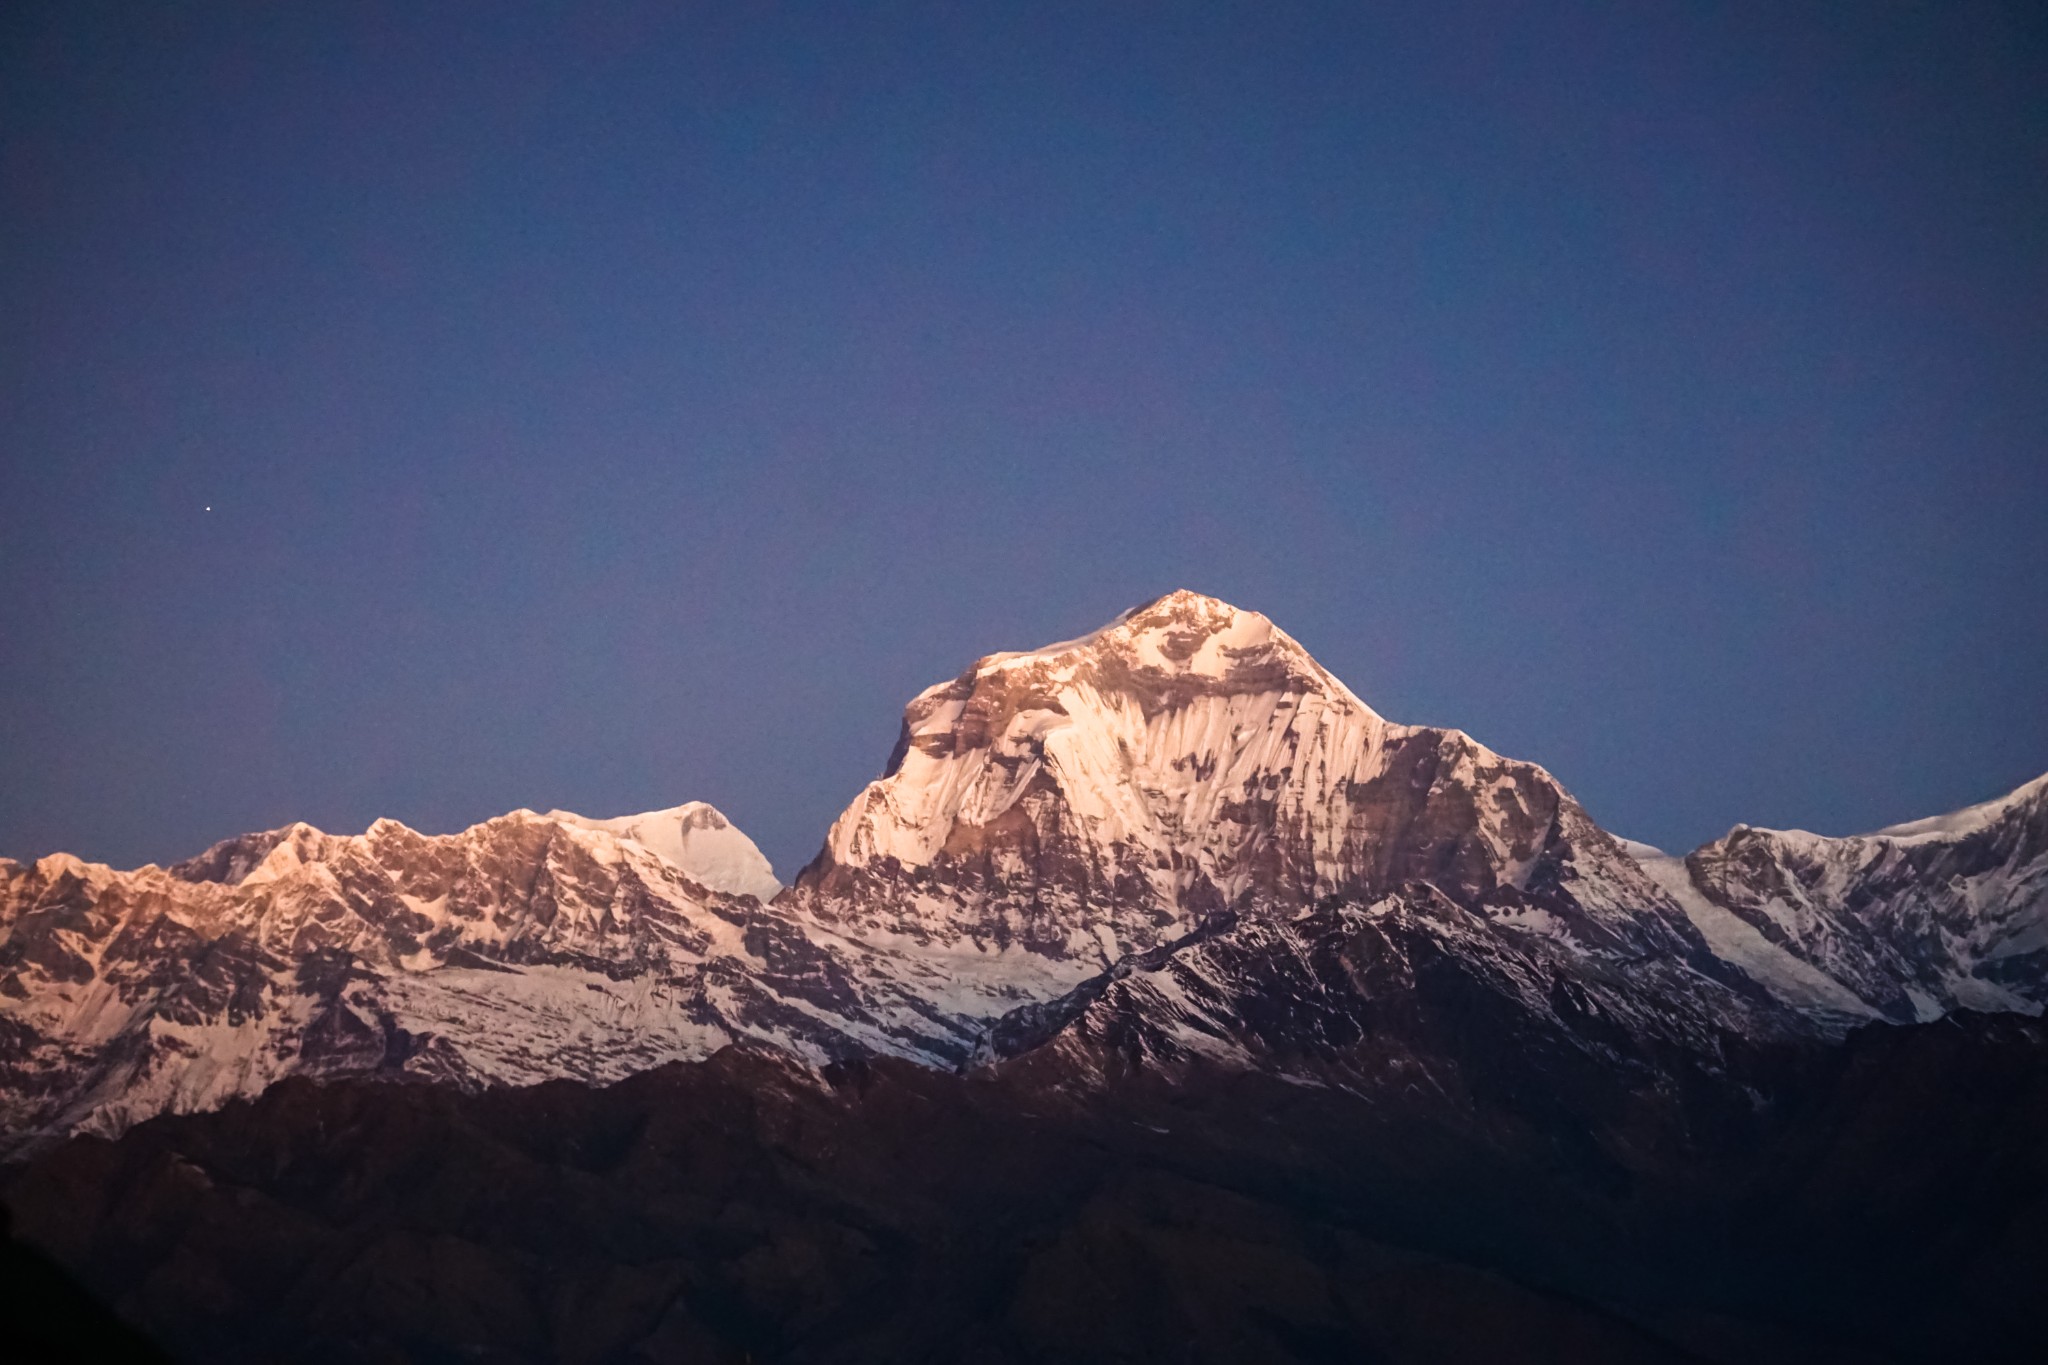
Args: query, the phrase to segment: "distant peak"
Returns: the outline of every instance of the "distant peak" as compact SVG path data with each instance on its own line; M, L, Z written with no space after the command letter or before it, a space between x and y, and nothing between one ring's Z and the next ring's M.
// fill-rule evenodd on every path
M705 802L691 802L672 808L608 819L594 819L563 810L550 811L545 818L561 824L603 832L636 843L712 890L755 896L765 902L782 889L769 863L756 846L716 808Z

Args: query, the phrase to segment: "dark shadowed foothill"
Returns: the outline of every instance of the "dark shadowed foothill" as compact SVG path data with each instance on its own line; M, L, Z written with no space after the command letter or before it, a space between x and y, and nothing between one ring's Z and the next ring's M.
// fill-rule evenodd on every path
M188 1360L821 1361L1905 1361L2034 1359L2048 1140L2048 1041L2037 1024L1972 1016L1925 1027L1873 1026L1830 1055L1759 1058L1745 1082L1768 1087L1764 1111L1715 1131L1685 1132L1671 1117L1633 1112L1626 1092L1547 1094L1547 1076L1473 1097L1467 1110L1203 1070L1078 1097L1029 1059L967 1078L896 1062L847 1063L814 1075L769 1052L734 1049L597 1090L567 1082L467 1097L434 1087L290 1082L212 1115L151 1121L117 1143L81 1138L9 1177L27 1232L70 1262L96 1291ZM1508 1061L1540 1065L1533 1049L1508 1045ZM1370 1045L1415 1045L1398 1027Z

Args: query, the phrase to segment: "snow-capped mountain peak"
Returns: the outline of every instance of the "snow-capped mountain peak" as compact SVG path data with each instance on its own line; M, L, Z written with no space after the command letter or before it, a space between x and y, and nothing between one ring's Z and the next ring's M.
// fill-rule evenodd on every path
M567 825L604 832L633 841L709 889L769 901L782 889L771 865L752 840L707 802L690 802L673 808L607 819L595 819L556 809L543 818Z
M1068 976L1093 971L1186 933L1216 914L1284 915L1332 896L1368 901L1410 881L1429 881L1473 904L1491 898L1526 928L1633 953L1659 948L1711 960L1683 916L1541 767L1503 758L1460 732L1386 722L1264 616L1185 590L1142 604L1088 635L1041 649L988 656L912 700L887 770L848 807L796 884L795 902L838 932L1022 952ZM988 964L999 983L1014 967Z
M1305 738L1347 750L1375 745L1386 724L1264 616L1183 589L1134 608L1086 636L1037 649L982 657L954 680L928 688L906 707L902 734L887 771L835 824L826 846L831 863L858 867L883 859L911 867L962 854L977 835L1015 822L1032 792L1052 792L1094 840L1164 847L1202 823L1252 774L1291 766Z

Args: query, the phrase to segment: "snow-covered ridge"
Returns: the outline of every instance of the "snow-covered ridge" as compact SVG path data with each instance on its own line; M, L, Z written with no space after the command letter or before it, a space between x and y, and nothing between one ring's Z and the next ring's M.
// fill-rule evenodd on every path
M389 819L356 836L331 836L303 823L227 841L182 864L123 872L56 854L29 866L0 861L0 1151L38 1136L81 1130L112 1132L159 1112L204 1109L261 1090L284 1075L405 1074L465 1085L571 1078L603 1081L752 1038L816 1062L854 1051L940 1057L969 1044L932 1020L921 995L892 984L892 959L859 970L760 901L777 886L753 845L707 804L612 821L518 810L451 835L425 836Z
M1892 825L1874 831L1840 836L1819 834L1799 827L1781 828L1741 823L1731 829L1727 838L1748 834L1768 837L1792 845L1816 848L1838 846L1853 841L1881 841L1903 843L1933 840L1950 841L1966 837L1992 827L2018 810L2048 797L2048 773L2006 793L1954 811ZM1623 841L1664 857L1664 850Z
M357 837L373 840L408 839L462 839L507 822L523 822L597 833L634 844L708 889L769 900L782 888L770 864L754 843L709 802L689 802L673 808L599 820L560 809L541 814L524 807L487 820L451 835L425 835L388 816L374 821L362 836L334 836L302 821L272 830L237 836L167 870L181 879L239 884L258 873L275 856L278 868L290 866L307 841Z
M2048 775L1998 798L1943 815L1843 838L1741 825L1681 859L1638 844L1629 849L1643 868L1678 900L1719 952L1797 1008L1878 1015L1900 1021L1933 1019L1954 1008L2039 1013L2048 1005Z
M2048 796L2048 773L2002 796L1943 815L1891 826L1862 837L1900 841L1934 838L1962 838L1992 825L2028 803L2039 801Z

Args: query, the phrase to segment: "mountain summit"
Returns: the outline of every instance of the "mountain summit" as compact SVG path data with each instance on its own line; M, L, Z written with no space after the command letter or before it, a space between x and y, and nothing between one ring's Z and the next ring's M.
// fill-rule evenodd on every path
M1609 948L1627 942L1683 955L1701 949L1683 916L1544 769L1498 755L1459 731L1393 724L1382 718L1262 615L1183 590L1148 602L1085 637L1033 651L992 655L911 701L888 770L849 806L796 886L822 920L912 937L959 937L1099 967L1187 932L1214 914L1288 914L1328 898L1370 899L1409 882L1430 882L1463 900Z

